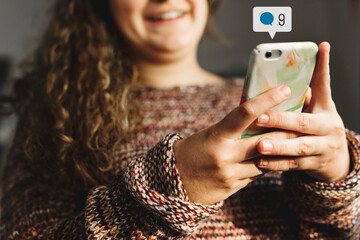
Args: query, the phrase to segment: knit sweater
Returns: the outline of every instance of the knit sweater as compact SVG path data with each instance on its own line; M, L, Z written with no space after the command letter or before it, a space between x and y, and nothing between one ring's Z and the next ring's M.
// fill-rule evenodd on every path
M242 79L231 79L222 84L163 88L139 87L136 91L143 117L142 128L128 141L119 145L116 152L116 161L109 173L111 177L110 183L81 191L76 186L76 182L67 186L45 180L27 169L27 161L18 143L23 139L20 123L18 125L14 140L7 158L6 168L1 181L2 192L1 211L1 239L208 239L359 239L360 235L360 145L359 136L352 131L346 130L350 156L352 163L352 170L346 178L337 182L329 183L317 181L298 171L268 173L254 181L223 202L211 206L207 206L189 201L176 166L173 148L175 142L217 122L239 104L242 91ZM31 168L46 171L44 167L39 165Z

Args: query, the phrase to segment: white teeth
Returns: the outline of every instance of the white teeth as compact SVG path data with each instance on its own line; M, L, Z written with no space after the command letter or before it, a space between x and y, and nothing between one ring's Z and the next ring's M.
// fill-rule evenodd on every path
M180 17L181 16L185 13L177 11L171 11L173 12L168 12L161 15L160 16L152 17L152 19L157 20L168 20Z

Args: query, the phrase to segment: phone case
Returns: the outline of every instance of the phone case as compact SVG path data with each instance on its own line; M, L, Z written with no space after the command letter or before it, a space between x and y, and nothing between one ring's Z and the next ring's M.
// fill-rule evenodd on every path
M267 90L280 85L285 84L291 89L291 96L284 102L271 109L281 111L292 111L301 112L303 107L307 92L312 76L315 67L318 48L316 44L312 42L293 42L289 43L271 43L258 45L253 51L250 57L250 61L241 99L241 104L250 99L261 94ZM266 132L266 129L252 126L242 133L242 138L249 137ZM281 56L274 58L268 58L264 55L270 51L280 52Z

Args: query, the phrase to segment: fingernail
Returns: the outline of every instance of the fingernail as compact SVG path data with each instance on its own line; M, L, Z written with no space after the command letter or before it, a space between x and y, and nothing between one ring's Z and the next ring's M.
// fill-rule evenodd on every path
M284 85L280 88L280 90L284 97L286 97L290 96L291 92L290 88L288 86Z
M268 153L269 153L273 150L273 146L272 143L265 141L263 141L262 143L261 141L262 147L263 152Z
M266 167L268 164L268 160L262 159L260 159L259 162L259 166L262 167Z
M263 114L261 115L260 115L258 119L258 123L263 124L270 122L269 121L269 116L267 114Z

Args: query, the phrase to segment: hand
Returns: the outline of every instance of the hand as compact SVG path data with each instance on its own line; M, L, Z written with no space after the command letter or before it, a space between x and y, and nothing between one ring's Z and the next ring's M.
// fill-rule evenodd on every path
M191 136L175 143L174 150L177 169L179 170L180 176L189 198L192 201L204 204L212 204L224 200L239 190L243 188L257 177L264 173L255 164L254 158L260 156L257 150L257 145L260 138L267 137L280 140L296 138L300 135L294 132L284 131L280 131L272 132L257 136L241 139L242 132L260 116L264 112L279 104L288 98L290 94L290 89L285 86L274 88L244 103L235 109L225 117L222 121Z
M312 177L322 181L332 182L340 180L348 175L350 167L350 161L344 125L341 118L337 112L335 105L331 97L329 66L329 57L330 45L326 42L319 44L319 54L311 85L312 86L311 99L308 95L307 103L303 113L270 111L259 117L255 124L262 127L278 128L303 133L303 136L293 139L283 140L267 139L259 140L258 149L261 154L269 156L260 159L256 162L260 168L277 171L302 170Z

